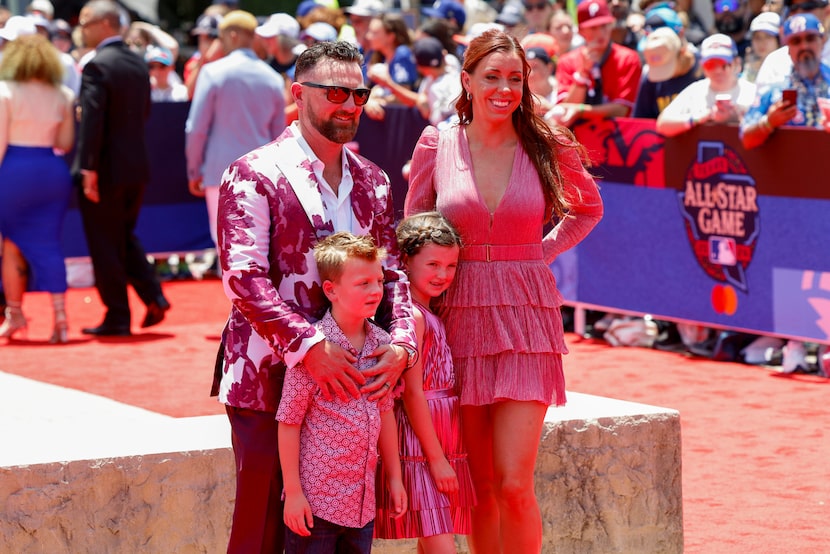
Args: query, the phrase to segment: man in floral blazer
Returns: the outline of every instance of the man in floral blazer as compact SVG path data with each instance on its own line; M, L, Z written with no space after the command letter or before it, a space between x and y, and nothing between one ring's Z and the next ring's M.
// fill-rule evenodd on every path
M404 369L414 362L416 341L408 283L399 267L389 180L379 167L342 147L354 137L368 90L362 89L361 54L345 42L317 44L299 56L292 90L300 118L274 141L238 159L226 170L220 190L218 226L219 249L225 291L233 306L223 334L214 390L226 407L231 425L237 472L237 495L228 553L281 552L284 538L281 497L282 487L278 454L276 411L279 404L285 369L303 361L327 398L369 395L370 400L386 396ZM357 372L354 356L327 340L312 324L323 316L327 307L313 255L313 246L322 238L340 230L369 235L391 254L385 264L386 292L381 320L392 336L392 344L378 348L378 362L370 371Z

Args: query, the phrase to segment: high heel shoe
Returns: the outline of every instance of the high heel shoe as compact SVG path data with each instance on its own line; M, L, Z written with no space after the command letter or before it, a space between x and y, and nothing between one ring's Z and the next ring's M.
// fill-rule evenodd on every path
M64 344L68 343L68 326L65 313L57 313L55 319L53 333L49 341L50 344Z
M17 332L22 330L25 334L27 327L27 321L20 308L13 308L7 306L5 310L5 320L1 326L0 324L0 338L12 338Z

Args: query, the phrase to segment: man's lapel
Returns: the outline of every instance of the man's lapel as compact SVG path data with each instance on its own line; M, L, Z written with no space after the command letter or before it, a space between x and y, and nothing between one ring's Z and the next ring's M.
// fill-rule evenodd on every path
M367 166L361 163L352 152L346 149L348 166L353 180L353 186L351 194L351 203L355 219L355 234L362 235L369 234L373 227L374 211L376 207L374 185L374 180Z
M296 140L282 140L276 147L274 159L275 163L294 191L308 218L320 239L334 232L332 221L327 219L324 210L320 185L305 153ZM295 160L301 160L299 164Z

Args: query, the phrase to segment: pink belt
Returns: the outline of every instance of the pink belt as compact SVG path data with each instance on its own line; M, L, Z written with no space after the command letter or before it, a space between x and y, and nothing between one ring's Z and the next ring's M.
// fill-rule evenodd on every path
M531 261L539 260L543 259L542 243L535 243L533 244L503 245L480 244L478 245L467 245L462 248L460 254L460 259L466 261L518 261L522 260Z
M426 390L424 392L424 396L426 400L430 400L444 398L452 397L457 395L456 389L451 388L446 389Z

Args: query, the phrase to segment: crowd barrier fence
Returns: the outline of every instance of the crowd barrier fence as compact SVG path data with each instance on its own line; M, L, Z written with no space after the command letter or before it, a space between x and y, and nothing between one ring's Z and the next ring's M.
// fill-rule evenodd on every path
M569 303L601 309L653 315L665 319L698 322L707 325L830 343L830 186L830 135L814 129L779 128L762 147L745 151L734 126L701 126L672 139L657 134L653 121L621 118L579 122L573 130L593 161L605 205L605 217L584 242L551 266ZM151 156L151 178L136 232L149 253L189 252L212 248L204 200L188 194L184 155L184 125L189 104L154 104L146 134ZM391 107L382 122L363 117L356 139L361 154L379 164L391 177L396 210L401 213L407 185L400 173L426 123L414 108ZM67 257L81 257L87 254L77 206L72 205L64 228L64 246Z

